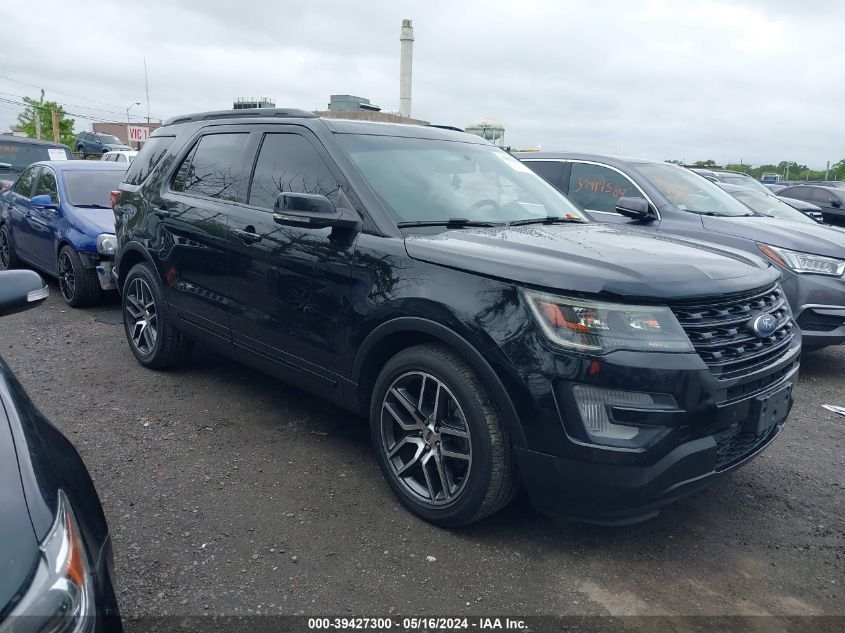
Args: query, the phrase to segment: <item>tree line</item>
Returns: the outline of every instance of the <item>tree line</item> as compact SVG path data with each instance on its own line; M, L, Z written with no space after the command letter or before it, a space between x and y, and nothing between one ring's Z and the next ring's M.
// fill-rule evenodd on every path
M731 163L721 166L711 159L694 161L690 166L705 168L718 168L745 173L759 180L764 173L774 173L790 180L845 180L845 158L831 165L829 171L811 169L807 166L793 161L782 161L777 164L766 164L754 167L750 165ZM676 160L667 160L666 162L678 164L687 164L682 161Z

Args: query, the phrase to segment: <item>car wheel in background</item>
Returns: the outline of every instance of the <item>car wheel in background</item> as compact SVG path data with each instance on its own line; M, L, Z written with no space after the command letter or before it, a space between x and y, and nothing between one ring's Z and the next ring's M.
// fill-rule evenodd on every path
M70 306L77 308L86 307L96 304L100 296L100 286L96 271L85 267L77 252L70 245L66 245L59 251L57 268L60 288L63 297Z
M10 231L7 225L3 224L0 228L0 270L8 270L17 266L19 261L15 254Z
M374 386L370 414L371 437L383 474L402 503L413 512L428 521L445 526L459 526L478 520L499 510L512 499L517 490L517 481L510 440L486 388L466 361L448 347L434 344L414 346L399 353L385 365Z
M77 147L77 153L81 154L81 156L83 159L87 158L87 154L86 154L84 146L81 145Z
M122 295L122 307L123 319L127 340L134 355L141 364L149 368L160 369L171 367L187 362L193 348L193 342L175 327L156 275L148 264L141 263L135 265L129 272L124 283Z

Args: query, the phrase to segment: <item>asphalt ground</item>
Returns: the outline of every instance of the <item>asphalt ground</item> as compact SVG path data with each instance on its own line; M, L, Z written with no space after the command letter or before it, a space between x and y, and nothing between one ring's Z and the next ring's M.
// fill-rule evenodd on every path
M821 408L824 403L845 405L845 348L804 355L791 421L778 440L754 461L696 495L666 507L658 517L638 525L614 528L556 522L534 511L523 496L493 518L460 530L441 530L414 517L400 506L383 480L372 455L365 421L264 375L198 347L188 369L155 373L139 366L127 347L115 297L90 310L67 308L53 282L51 298L40 308L0 320L0 352L43 412L74 442L88 465L100 494L113 535L119 600L124 616L288 614L387 615L569 614L586 615L845 615L845 472L843 454L845 419Z

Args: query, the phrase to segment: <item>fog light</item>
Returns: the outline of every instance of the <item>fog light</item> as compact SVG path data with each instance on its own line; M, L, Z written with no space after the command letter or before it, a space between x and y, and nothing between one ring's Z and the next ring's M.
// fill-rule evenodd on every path
M576 385L573 389L575 400L580 413L583 424L588 435L595 438L622 440L631 440L641 432L639 427L622 425L611 422L609 415L609 406L646 406L658 404L653 396L647 393L604 389L580 385Z

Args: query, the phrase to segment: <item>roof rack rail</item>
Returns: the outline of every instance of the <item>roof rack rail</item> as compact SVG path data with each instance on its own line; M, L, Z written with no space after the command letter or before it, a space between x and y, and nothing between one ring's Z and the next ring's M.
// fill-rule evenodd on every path
M238 118L253 118L257 117L280 118L318 118L312 112L296 109L256 108L250 109L239 109L215 111L178 116L168 119L164 124L165 126L182 123L210 120Z

